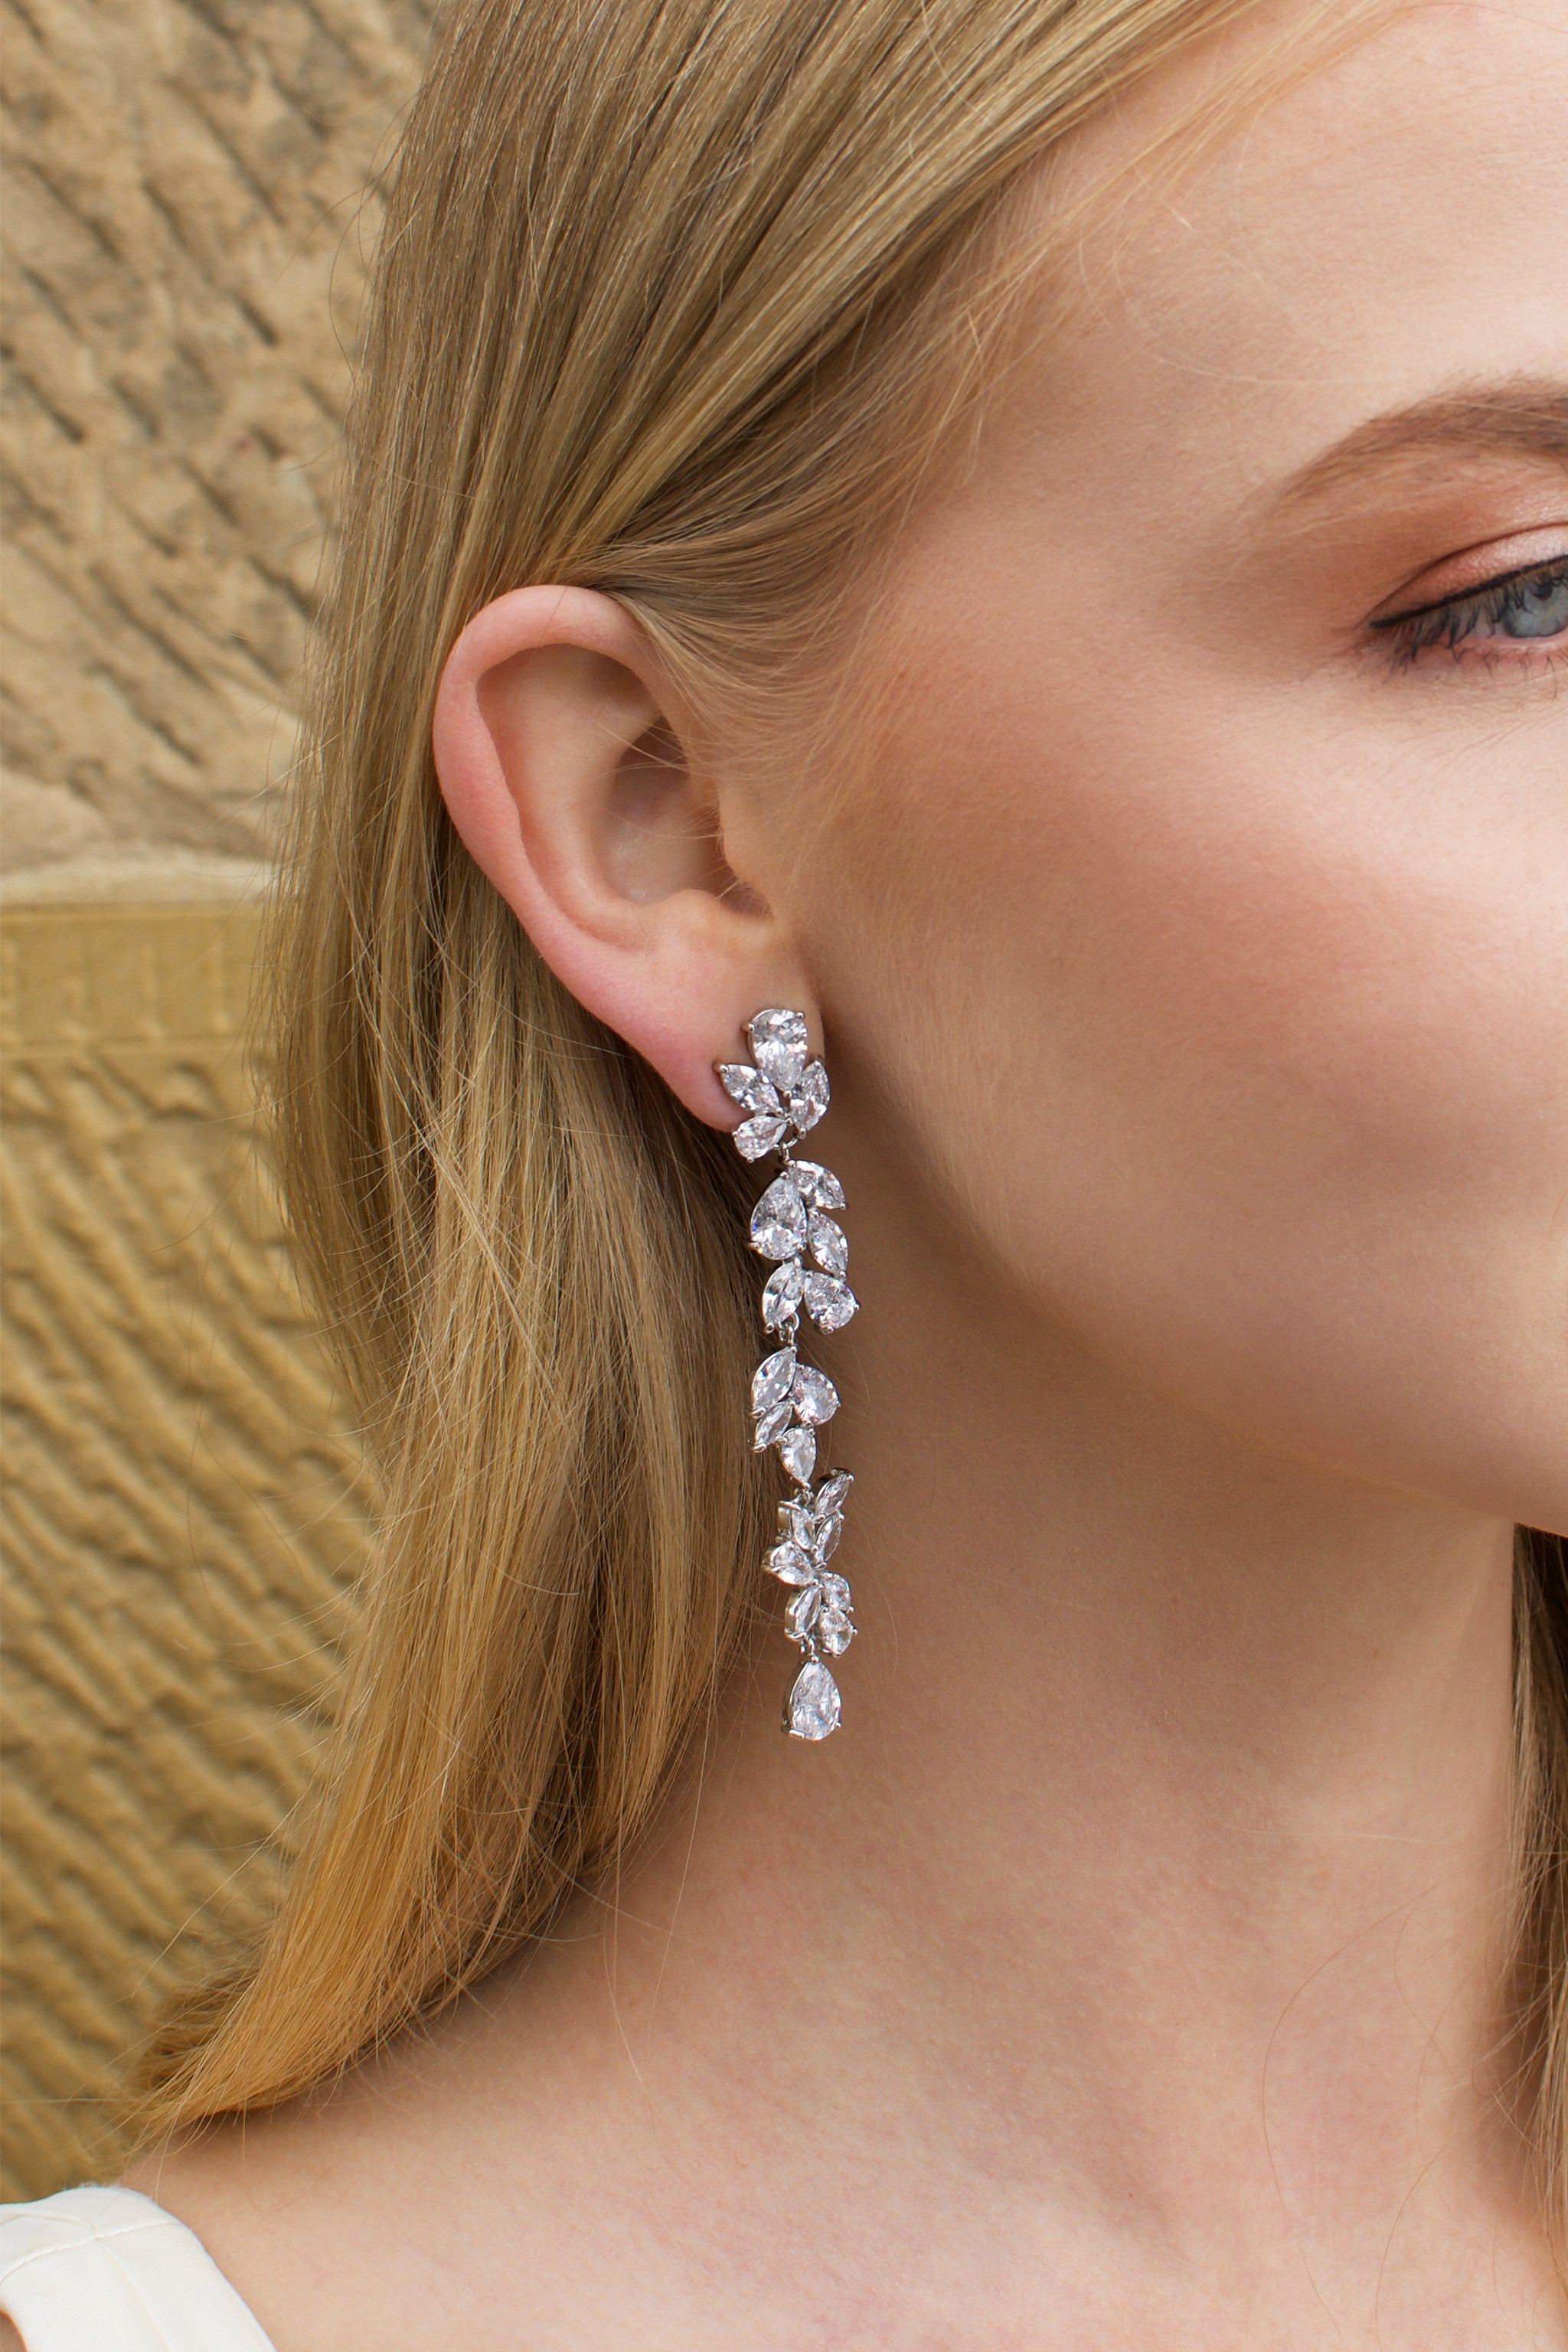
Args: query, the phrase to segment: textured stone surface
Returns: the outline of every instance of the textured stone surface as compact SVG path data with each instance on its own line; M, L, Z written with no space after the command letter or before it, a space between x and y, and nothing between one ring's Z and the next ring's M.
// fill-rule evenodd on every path
M5 1447L6 1480L5 2193L33 2195L112 2168L99 2104L114 2067L169 1981L169 1944L192 1921L221 1930L264 1897L329 1713L351 1575L368 1529L369 1495L291 1287L274 1205L253 1149L250 1089L239 1043L257 922L248 909L152 907L11 909L0 916L4 968Z
M370 1504L290 1286L272 1202L252 1150L250 1092L238 1044L257 927L246 903L293 743L300 654L316 595L374 198L363 196L417 76L430 0L4 0L6 349L0 449L7 550L4 660L4 1158L6 1534L5 2194L34 2194L113 2167L100 2103L117 2059L156 2003L186 1923L222 1925L264 1900L331 1705L333 1664Z
M426 0L4 0L7 146L4 283L9 344L0 439L7 538L5 848L10 872L171 847L234 858L263 853L272 797L290 754L301 637L313 605L365 248L377 216L360 195L415 81L427 26Z

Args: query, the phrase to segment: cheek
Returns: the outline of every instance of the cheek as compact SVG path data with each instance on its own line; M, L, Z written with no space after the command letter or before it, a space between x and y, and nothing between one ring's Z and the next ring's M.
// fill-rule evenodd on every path
M1568 1412L1567 811L1535 754L1492 737L1466 760L1391 733L1379 687L1303 690L1292 702L1253 698L1190 661L1063 674L947 644L940 693L910 691L815 884L830 999L961 1232L1057 1318L1183 1401L1340 1464L1524 1517L1568 1515L1562 1433Z

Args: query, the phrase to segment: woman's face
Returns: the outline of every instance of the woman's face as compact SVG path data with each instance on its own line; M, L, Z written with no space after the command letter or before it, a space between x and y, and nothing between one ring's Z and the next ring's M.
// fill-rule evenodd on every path
M847 1097L876 1102L883 1149L942 1209L954 1267L984 1268L1167 1395L1300 1456L1563 1530L1568 1527L1568 15L1563 0L1421 5L1250 114L1181 182L1097 211L1070 268L1071 295L993 403L963 475L905 530L858 662L867 776L803 784L817 820L798 866L761 808L752 858L805 940ZM1196 93L1171 75L1080 139L1047 195L1057 205L1134 156ZM1261 39L1257 26L1204 68L1223 72Z

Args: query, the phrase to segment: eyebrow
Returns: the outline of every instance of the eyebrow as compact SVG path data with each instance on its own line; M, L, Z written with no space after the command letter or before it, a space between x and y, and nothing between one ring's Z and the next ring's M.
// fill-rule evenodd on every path
M1418 460L1449 453L1457 457L1518 454L1568 462L1568 383L1541 379L1514 379L1444 393L1373 416L1309 463L1284 486L1278 503L1289 508L1312 501L1405 459Z

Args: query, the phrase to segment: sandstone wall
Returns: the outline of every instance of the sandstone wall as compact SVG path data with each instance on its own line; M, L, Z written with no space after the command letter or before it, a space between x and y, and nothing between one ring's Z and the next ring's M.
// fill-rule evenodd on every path
M424 0L5 0L7 360L0 431L6 527L0 1034L4 1049L6 1540L5 2193L32 2194L113 2170L101 2100L118 2058L155 2004L187 1924L224 1925L264 1899L331 1706L332 1669L371 1505L354 1447L291 1289L274 1204L254 1149L243 1037L260 879L293 738L297 667L315 597L373 205L362 197L416 80L427 27Z
M294 681L314 591L366 240L376 226L360 195L416 77L424 24L401 0L8 0L5 285L11 345L3 450L7 509L6 862L9 877L67 862L168 857L250 861L265 852L271 793L291 747Z

